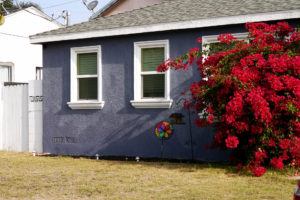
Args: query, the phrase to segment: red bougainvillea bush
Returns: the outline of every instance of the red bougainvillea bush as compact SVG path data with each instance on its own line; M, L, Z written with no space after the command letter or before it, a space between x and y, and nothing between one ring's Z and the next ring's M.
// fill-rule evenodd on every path
M233 149L230 157L230 161L237 164L240 170L244 166L256 176L262 176L266 171L265 167L270 166L276 169L282 169L286 166L300 167L300 32L296 30L285 22L280 22L275 25L270 25L263 23L247 23L246 27L249 31L249 37L247 41L240 41L230 34L219 35L218 39L224 50L208 56L208 52L200 51L198 47L191 49L185 55L166 61L158 67L158 71L165 71L170 68L187 70L190 66L196 66L201 72L202 80L191 85L190 90L192 98L186 100L185 107L194 113L205 113L194 121L199 127L214 126L217 131L210 148ZM202 43L199 38L197 43Z

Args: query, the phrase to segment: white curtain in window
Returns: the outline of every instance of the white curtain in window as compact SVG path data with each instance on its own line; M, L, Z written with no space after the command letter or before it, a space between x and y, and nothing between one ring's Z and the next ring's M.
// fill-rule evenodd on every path
M9 71L9 67L5 66L0 66L0 83L5 82L9 82L10 80L9 75L10 77Z

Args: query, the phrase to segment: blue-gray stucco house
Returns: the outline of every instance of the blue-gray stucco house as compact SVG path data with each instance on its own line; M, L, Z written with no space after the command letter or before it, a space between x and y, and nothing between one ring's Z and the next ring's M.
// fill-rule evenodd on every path
M210 144L213 137L213 129L198 129L193 122L197 115L190 115L183 107L183 99L180 93L188 90L192 82L200 80L200 74L197 70L181 71L171 71L164 73L157 73L153 65L175 55L183 54L189 49L198 45L196 41L200 36L205 43L216 42L217 34L226 33L232 33L241 38L246 36L245 22L263 22L273 23L280 21L286 21L295 26L300 23L300 2L296 0L268 0L264 1L252 0L167 0L162 3L135 10L97 19L67 27L31 36L31 43L43 44L43 91L44 95L43 116L43 140L44 152L63 155L81 155L92 156L96 154L104 156L129 156L152 157L205 160L226 160L229 153L216 150L205 150L205 146ZM154 132L156 125L162 121L171 121L170 117L174 112L183 114L183 124L174 124L174 133L171 138L163 143L158 139Z

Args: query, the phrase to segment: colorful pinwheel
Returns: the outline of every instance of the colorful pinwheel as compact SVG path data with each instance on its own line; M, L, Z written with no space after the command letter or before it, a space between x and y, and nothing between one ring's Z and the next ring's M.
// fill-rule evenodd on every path
M173 131L173 126L168 122L162 122L160 123L156 126L155 131L156 136L160 139L170 139L168 138L172 135Z

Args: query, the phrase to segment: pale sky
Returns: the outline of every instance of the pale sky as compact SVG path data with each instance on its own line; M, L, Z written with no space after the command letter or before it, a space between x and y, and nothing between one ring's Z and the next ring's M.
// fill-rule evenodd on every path
M19 2L23 1L24 2L28 2L30 1L39 4L42 9L42 11L51 17L53 13L54 14L54 18L58 17L61 13L63 10L67 10L72 13L71 14L71 24L79 23L81 22L88 21L89 17L93 14L92 12L88 10L82 2L82 0L19 0ZM98 0L98 5L94 10L95 12L102 8L105 4L106 4L111 0ZM63 23L63 19L60 19L59 22ZM94 0L87 0L88 3Z

